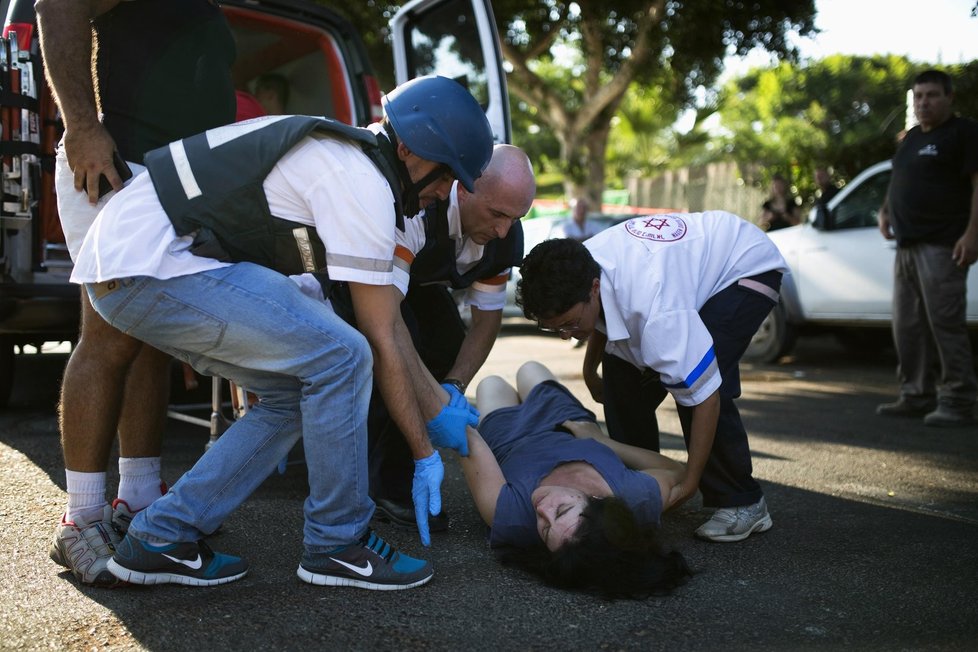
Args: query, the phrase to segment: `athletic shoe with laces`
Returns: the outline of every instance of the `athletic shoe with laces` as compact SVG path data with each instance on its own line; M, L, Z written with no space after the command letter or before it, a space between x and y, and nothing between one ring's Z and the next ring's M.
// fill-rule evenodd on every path
M107 569L107 563L115 553L121 539L112 525L112 508L105 504L100 520L87 521L78 516L72 521L66 521L64 515L56 529L49 557L56 563L70 570L75 577L83 584L107 588L120 584L120 580Z
M127 533L134 516L142 510L132 510L127 502L119 498L115 498L112 503L112 515L111 522L113 526L122 537ZM168 487L166 482L161 481L160 486L161 496L166 494Z
M116 553L107 564L108 570L115 576L124 581L135 584L181 584L191 586L212 586L228 583L241 578L247 573L248 563L241 558L212 551L205 541L162 544L151 544L127 535L118 546Z
M375 590L403 590L423 585L433 577L433 568L430 562L413 558L399 552L368 528L367 533L357 542L327 553L304 553L297 574L300 579L311 584L323 586L347 586Z
M765 499L762 497L760 501L752 505L717 509L711 519L696 530L695 534L702 538L717 542L736 542L745 539L753 533L767 531L772 527L773 522L768 512Z
M962 408L955 408L944 405L938 405L935 409L924 416L923 421L926 426L935 427L961 427L974 425L976 421L972 413L972 408L969 406Z

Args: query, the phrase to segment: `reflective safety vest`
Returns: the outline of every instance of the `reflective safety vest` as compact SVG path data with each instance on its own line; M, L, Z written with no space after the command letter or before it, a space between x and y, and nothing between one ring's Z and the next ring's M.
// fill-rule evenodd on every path
M395 148L384 135L329 119L307 116L284 116L257 120L216 128L151 151L145 155L145 163L163 208L179 236L194 235L190 251L196 255L226 262L252 262L288 275L326 270L325 249L315 227L275 217L271 213L263 188L263 182L277 162L304 137L315 131L333 134L357 143L387 180L394 195L394 213L397 227L404 230L400 199L401 182L397 173Z
M450 238L447 212L449 201L444 200L429 206L423 216L425 223L425 243L412 262L410 272L410 285L446 284L455 289L466 288L478 280L490 278L509 268L520 265L523 255L523 231L520 221L515 221L505 238L491 240L484 246L482 258L470 269L464 273L459 273L456 262L456 242Z

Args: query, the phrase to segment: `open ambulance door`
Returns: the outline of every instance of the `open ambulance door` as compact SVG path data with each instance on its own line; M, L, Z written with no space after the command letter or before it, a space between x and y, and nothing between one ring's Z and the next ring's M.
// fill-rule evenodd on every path
M489 0L411 0L391 20L396 80L398 84L419 76L436 74L455 79L468 89L484 108L491 125L496 143L511 143L511 130L507 88L496 24Z

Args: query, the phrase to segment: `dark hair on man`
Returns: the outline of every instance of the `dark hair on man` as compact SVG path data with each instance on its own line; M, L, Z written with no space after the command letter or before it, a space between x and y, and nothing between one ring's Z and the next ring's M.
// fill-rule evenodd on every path
M576 240L564 238L544 241L534 247L521 262L521 278L517 285L516 304L522 308L526 318L535 321L552 318L562 314L578 303L588 301L594 279L600 278L601 269L585 246Z
M946 73L942 71L934 69L928 69L918 74L913 81L913 86L920 84L925 84L932 83L942 85L945 95L950 95L953 91L953 86L951 77Z
M531 549L506 549L499 555L504 563L516 566L535 575L549 585L558 588L587 592L609 598L641 599L654 595L666 595L679 586L692 574L682 555L678 551L663 552L659 543L656 528L638 526L631 510L620 498L591 498L583 511L580 524L573 538L552 554L544 545Z

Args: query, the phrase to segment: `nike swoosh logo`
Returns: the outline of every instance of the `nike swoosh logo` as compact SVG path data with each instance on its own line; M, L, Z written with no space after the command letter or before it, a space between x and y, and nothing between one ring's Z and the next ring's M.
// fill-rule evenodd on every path
M183 565L193 570L199 570L202 566L202 560L199 554L197 556L195 560L187 560L178 558L162 553L163 556L172 561Z
M360 567L331 557L330 559L335 562L364 577L371 577L373 570L372 565L368 560L363 567Z

